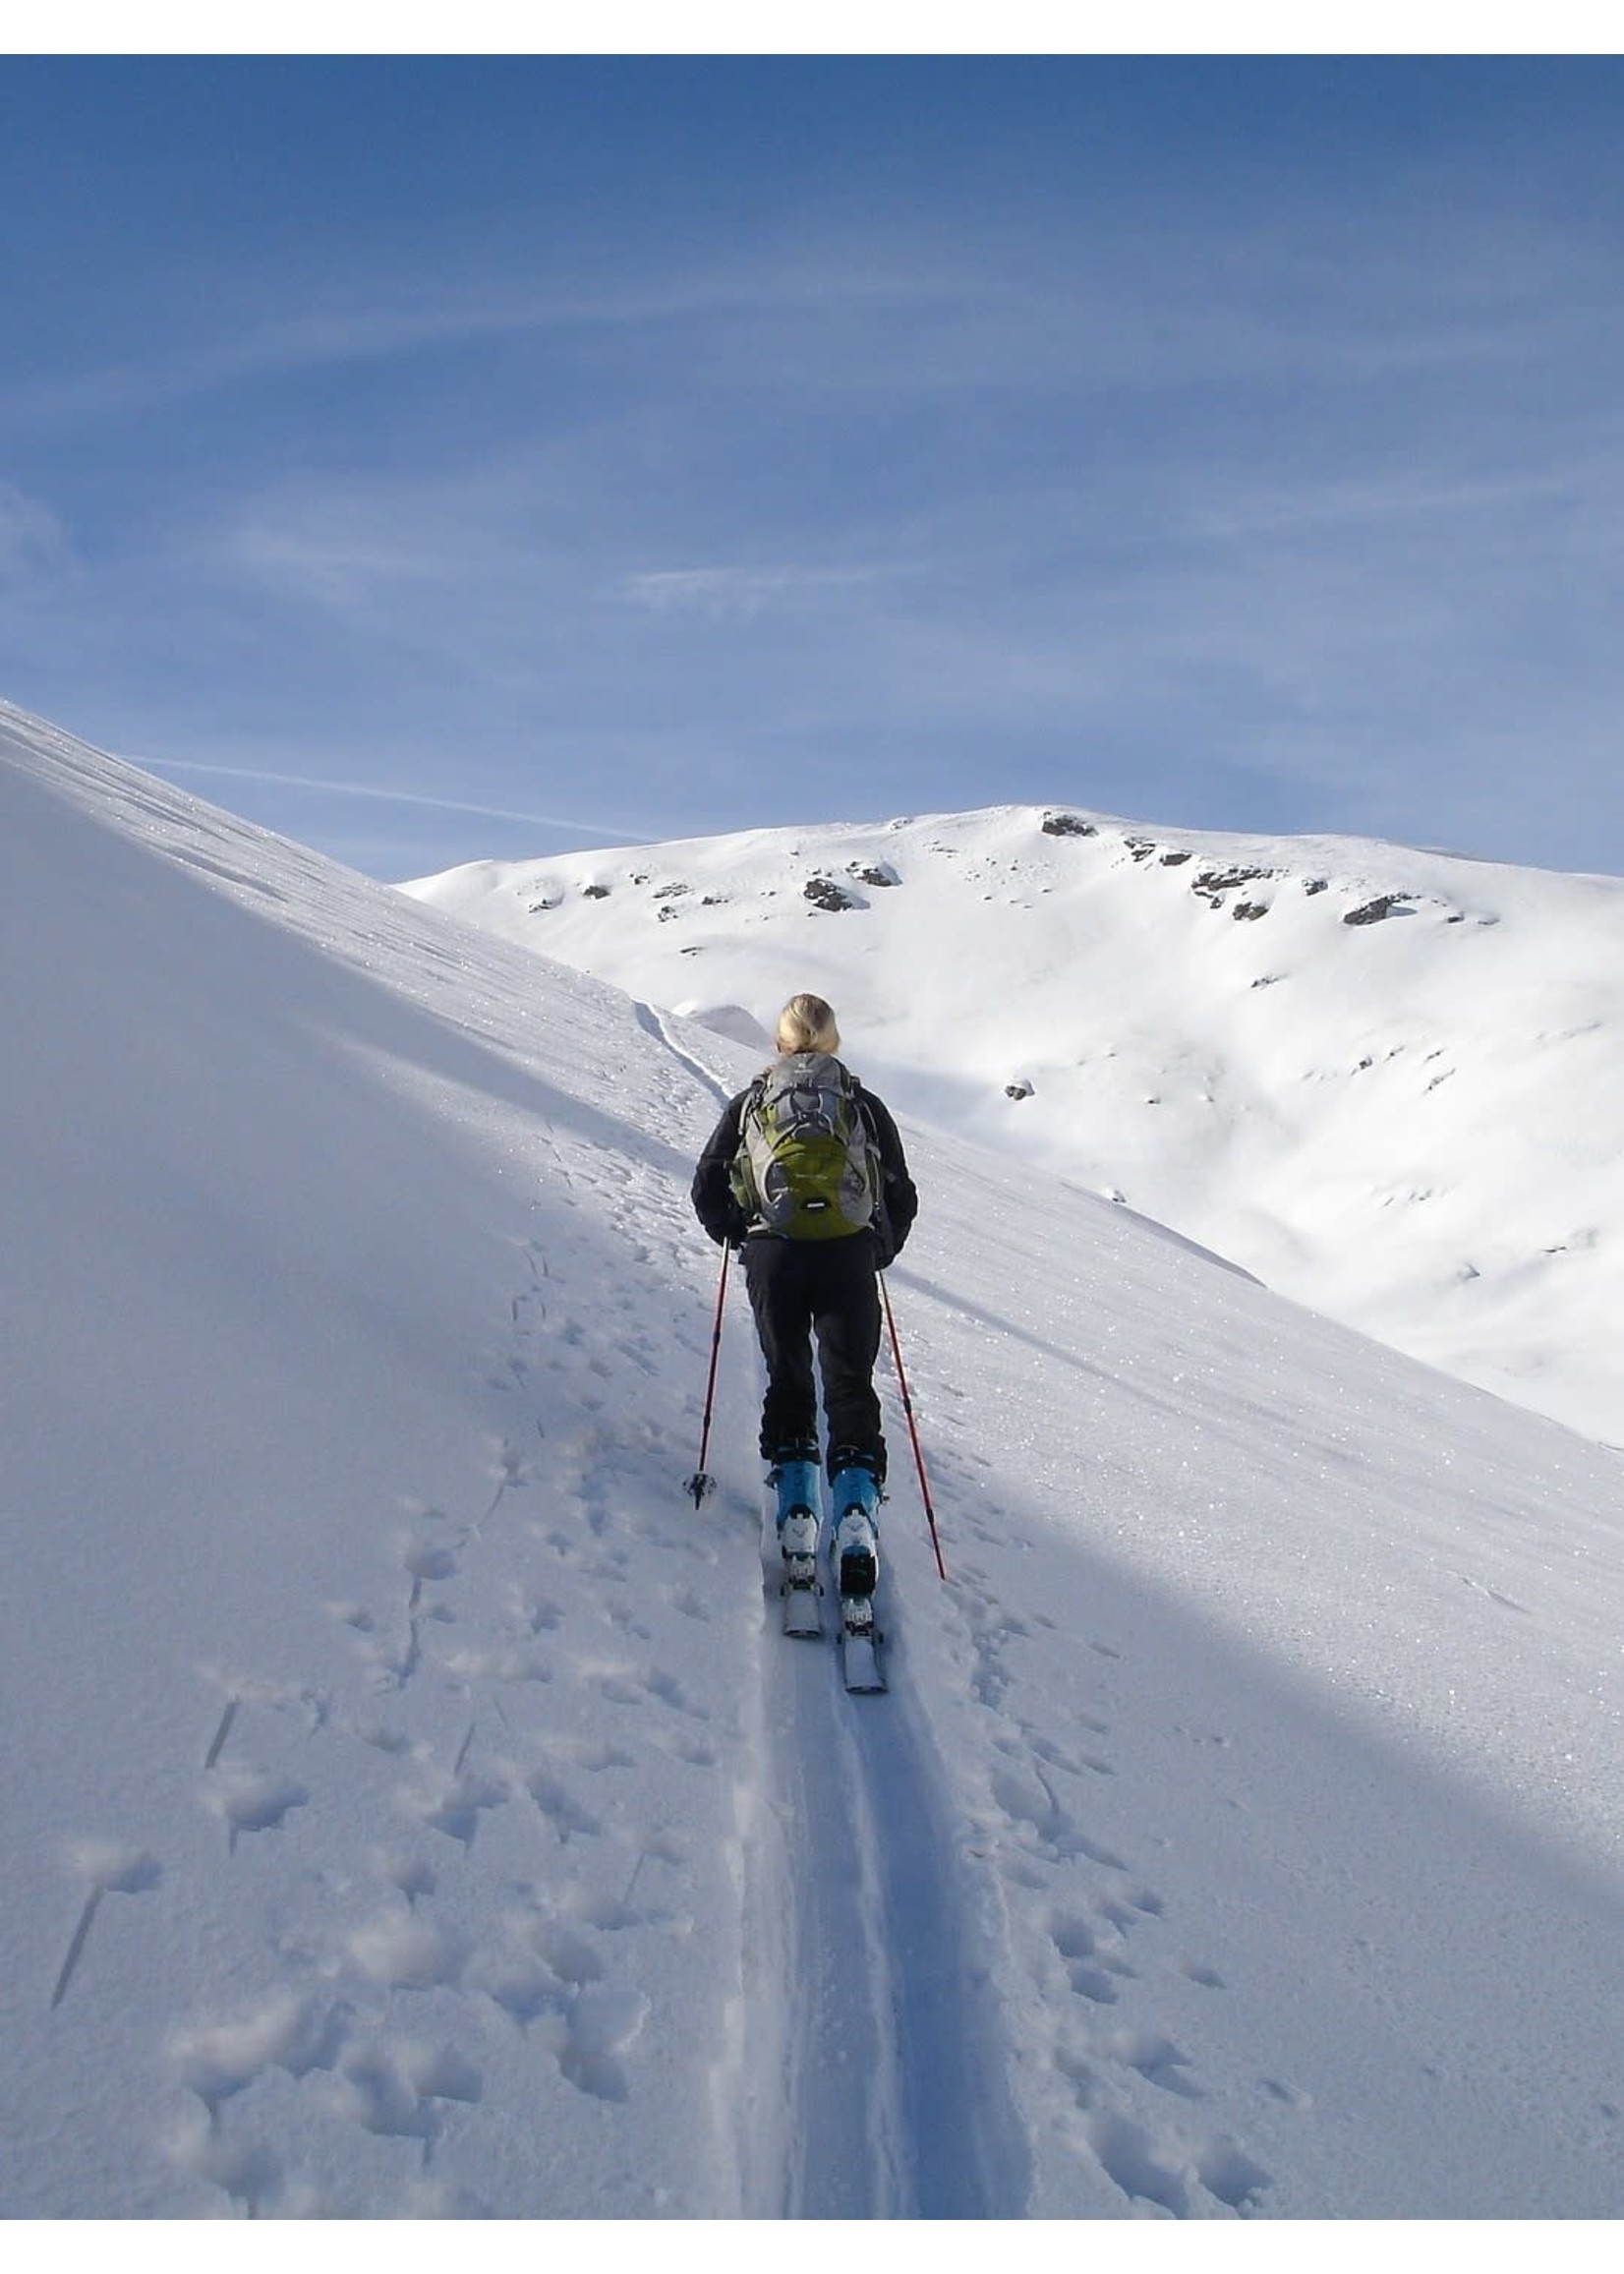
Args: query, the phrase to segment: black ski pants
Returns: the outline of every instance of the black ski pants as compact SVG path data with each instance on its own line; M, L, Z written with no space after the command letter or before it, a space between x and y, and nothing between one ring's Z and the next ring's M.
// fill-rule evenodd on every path
M821 1375L829 1453L851 1449L869 1456L882 1480L886 1464L880 1406L872 1378L880 1345L882 1316L873 1236L866 1231L829 1240L796 1241L770 1235L754 1235L743 1243L747 1286L768 1375L759 1442L763 1457L770 1459L786 1445L817 1442L817 1407L813 1367L813 1337Z

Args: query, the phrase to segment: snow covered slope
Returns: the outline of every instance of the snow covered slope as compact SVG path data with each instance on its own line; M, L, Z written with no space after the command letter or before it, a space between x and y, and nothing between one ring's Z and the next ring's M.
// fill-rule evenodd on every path
M254 2215L1264 2217L1616 2215L1624 2201L1619 1710L1624 1593L1615 1458L1561 1428L1406 1362L1007 1156L908 1130L925 1210L893 1284L952 1577L936 1578L900 1428L885 1532L893 1695L847 1700L828 1651L775 1633L752 1452L757 1378L740 1308L726 1325L713 1496L697 1514L679 1487L693 1461L717 1263L686 1212L689 1163L748 1052L355 878L9 712L0 716L0 904L6 929L0 1652L0 2210L13 2217Z
M883 825L773 832L514 864L479 863L404 888L416 897L733 1033L769 1027L786 993L809 986L835 1001L877 1086L916 1114L1125 1202L1238 1261L1272 1286L1428 1361L1613 1443L1624 1434L1624 883L1488 865L1360 842L1161 835L1095 815L1006 808Z

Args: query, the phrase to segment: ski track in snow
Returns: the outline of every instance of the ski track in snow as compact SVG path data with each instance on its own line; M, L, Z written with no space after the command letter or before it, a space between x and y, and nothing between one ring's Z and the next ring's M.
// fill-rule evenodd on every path
M821 1642L779 1634L781 1569L771 1509L764 1505L762 1524L763 1653L749 1950L751 2029L761 2046L773 2045L781 2092L754 2112L743 2196L748 2215L768 2218L1015 2217L1021 2208L1015 2118L999 2079L979 2054L988 2037L986 1970L965 1959L960 1871L938 1813L941 1777L908 1682L899 1609L883 1578L878 1607L895 1684L886 1697L847 1697L840 1678L834 1592L826 1593ZM753 1369L739 1386L752 1407L760 1391Z
M886 1564L877 1608L895 1683L883 1699L845 1696L829 1633L820 1645L778 1633L780 1569L769 1493L762 1502L763 1671L751 1915L749 2027L761 2051L774 2044L782 2093L753 2111L742 2201L749 2216L802 2218L1018 2218L1026 2207L1031 2173L1020 2118L996 2055L1001 2036L989 1957L998 1933L976 1921L994 1895L971 1885L991 1855L1015 1905L1047 1899L1047 1954L1037 1993L1059 2012L1051 2086L1073 2163L1103 2182L1102 2210L1200 2219L1246 2216L1263 2207L1270 2175L1228 2135L1144 2112L1158 2095L1188 2112L1204 2091L1177 2043L1131 2021L1135 1937L1165 1913L1159 1893L1085 1830L1086 1809L1064 1791L1115 1774L1102 1744L1076 1758L1006 1712L1007 1651L1030 1629L1000 1603L985 1568L961 1562L947 1590L918 1558L903 1604L888 1554L906 1495L902 1418L892 1401L892 1490L881 1532ZM968 1856L954 1836L947 1783L907 1662L907 1614L952 1624L968 1643L968 1690L992 1726L994 1837ZM747 1318L737 1318L724 1408L743 1418L727 1441L733 1467L759 1470L754 1426L762 1384ZM638 1005L639 1022L669 1046L721 1107L728 1085L674 1036L660 1012ZM937 1455L952 1500L974 1504L976 1456ZM1214 1968L1178 1956L1173 1970L1209 1991L1223 1987ZM968 1529L996 1547L997 1534L972 1518ZM1118 1656L1110 1642L1094 1641L1102 1663ZM833 1593L824 1596L826 1629L837 1617Z
M1019 2214L1015 2117L998 2079L982 2076L975 2049L987 2042L986 1978L964 1964L958 1866L938 1812L943 1779L915 1700L909 1696L896 1593L883 1578L878 1608L898 1685L883 1698L846 1696L834 1638L836 1598L826 1591L824 1640L786 1638L779 1632L781 1568L771 1508L763 1501L761 1544L763 1603L755 1840L751 1871L746 2026L758 2046L775 2045L781 2091L751 2108L741 2196L748 2216L806 2218L988 2217ZM746 1475L761 1468L754 1441L763 1378L743 1307L730 1319L732 1350L724 1404L735 1419L727 1439L731 1467ZM638 1004L639 1023L672 1052L721 1110L729 1085L686 1046L657 1010Z

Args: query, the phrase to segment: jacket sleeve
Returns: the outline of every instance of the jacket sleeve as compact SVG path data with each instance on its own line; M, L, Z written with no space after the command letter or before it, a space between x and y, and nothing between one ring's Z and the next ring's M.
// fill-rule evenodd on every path
M877 1096L865 1090L864 1101L880 1157L881 1173L881 1203L884 1223L881 1229L882 1267L901 1252L914 1223L918 1206L918 1195L908 1170L901 1139L890 1112Z
M692 1182L691 1199L696 1215L709 1237L719 1245L737 1244L747 1230L744 1215L730 1188L730 1169L739 1144L741 1113L747 1090L734 1097L722 1115L699 1159Z

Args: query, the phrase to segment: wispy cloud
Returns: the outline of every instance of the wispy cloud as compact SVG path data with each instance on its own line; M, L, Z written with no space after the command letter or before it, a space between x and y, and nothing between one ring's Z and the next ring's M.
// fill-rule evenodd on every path
M895 266L810 250L790 256L758 248L725 263L703 261L679 271L582 281L517 281L497 275L488 284L394 288L368 280L311 287L302 276L260 281L253 314L226 294L197 311L180 336L164 336L148 351L0 387L0 422L20 428L72 425L98 418L162 412L224 391L317 374L340 374L390 363L405 365L437 352L536 343L599 354L619 352L627 339L661 343L667 355L707 367L720 340L732 352L761 352L770 338L804 344L814 333L892 309L919 315L943 296L944 284ZM478 246L466 245L446 266L480 269ZM273 315L258 313L267 298L286 303ZM945 286L951 301L963 286L961 278Z
M621 588L627 600L658 612L696 612L716 620L750 619L767 612L813 604L834 597L865 593L904 572L881 567L714 566L640 572L627 575Z
M336 612L350 612L386 592L398 598L403 587L431 588L454 577L458 556L446 554L437 518L426 513L413 527L389 526L393 518L382 496L364 503L353 496L349 505L333 497L304 513L296 499L256 505L224 538L220 551L236 570Z
M20 582L66 566L72 555L66 530L52 508L10 484L0 482L0 582Z
M517 822L584 837L595 843L645 843L654 841L638 833L628 833L610 825L483 803L445 798L374 785L295 775L267 769L231 767L209 763L142 758L131 761L161 777L171 774L218 778L248 784L268 785L327 795L368 800L383 804Z
M1375 477L1325 482L1309 479L1288 490L1263 481L1192 508L1188 526L1195 537L1229 542L1316 533L1331 537L1341 532L1495 522L1549 506L1581 502L1591 492L1585 467L1561 465L1532 473L1514 471L1439 480L1430 469L1414 469ZM1597 470L1610 480L1612 469Z

